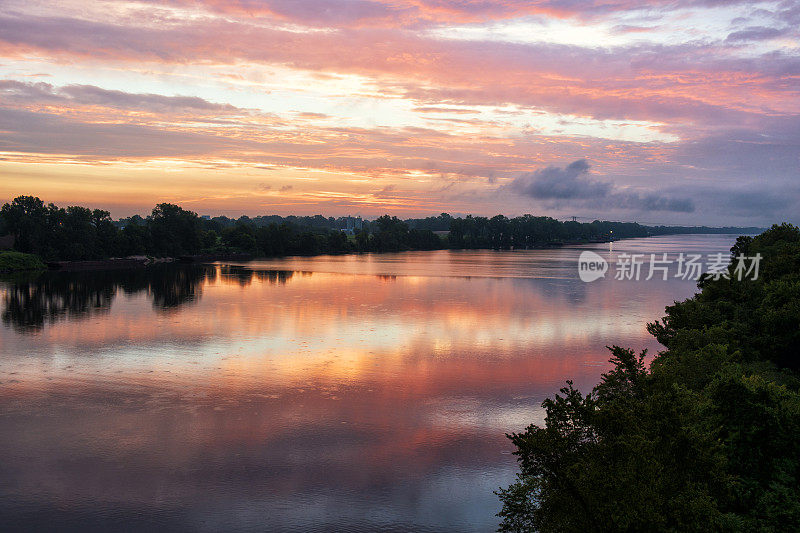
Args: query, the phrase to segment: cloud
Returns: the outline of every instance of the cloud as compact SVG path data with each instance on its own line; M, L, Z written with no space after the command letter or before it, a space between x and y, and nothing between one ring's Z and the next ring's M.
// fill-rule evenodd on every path
M492 42L434 38L425 33L366 26L304 33L278 26L255 23L251 18L233 19L206 17L173 21L170 25L155 26L149 19L102 22L65 17L0 16L0 49L23 54L34 52L63 59L89 58L93 61L178 64L202 62L226 64L248 63L279 64L315 71L374 77L424 104L504 104L511 103L588 116L652 120L701 119L714 122L738 123L743 113L796 109L796 91L786 90L800 70L800 58L789 52L774 51L764 56L737 57L716 43L700 41L677 44L639 43L610 48L539 43ZM447 9L457 13L463 6L448 2Z
M753 26L742 30L730 33L726 38L726 42L749 41L754 41L774 38L784 34L786 30L772 27L757 26Z
M237 108L228 104L216 104L195 96L165 96L157 94L129 93L121 91L104 89L90 85L67 85L60 90L61 94L76 101L127 109L145 109L156 112L166 112L180 110L194 110L224 112L235 112Z
M56 160L104 163L122 159L171 159L206 165L273 169L282 176L293 169L324 170L342 186L407 200L450 183L453 190L483 190L495 204L461 198L444 209L492 211L527 208L533 199L547 207L690 213L748 217L767 212L791 214L786 196L795 196L800 145L800 58L789 43L798 36L800 5L784 1L759 12L757 2L722 2L718 0L658 0L645 14L634 1L516 0L147 0L128 2L51 4L10 0L0 16L0 59L20 81L30 73L51 71L55 84L0 80L0 150ZM614 32L618 46L604 46L602 41L545 42L526 38L503 40L482 31L501 19L518 26L541 24ZM679 31L667 40L662 35L690 10L723 5L728 16L745 15L710 32L700 27L692 38ZM226 102L277 108L276 115L236 107ZM97 85L146 87L146 93L116 91L89 84ZM277 84L264 83L274 71L289 73ZM510 183L502 200L495 183ZM575 162L562 167L545 167L548 161ZM402 189L377 190L394 180ZM603 171L593 176L585 160ZM273 104L287 94L286 107ZM559 130L558 119L573 125ZM280 196L275 183L269 198Z
M255 143L226 138L200 133L179 131L133 124L84 123L70 118L50 114L0 108L0 150L45 154L68 154L78 158L90 158L114 159L160 157L188 157L206 155L232 150L254 149Z
M474 109L452 108L429 106L425 106L423 107L417 107L411 110L413 111L421 113L461 114L476 114L480 112Z
M310 119L326 119L331 117L327 114L315 112L298 112L296 113L299 118Z
M695 211L695 205L693 200L686 198L677 198L655 194L618 193L608 196L601 204L605 207L610 207L626 209L647 212L662 212L691 213Z
M611 184L591 180L583 177L588 173L590 167L586 160L580 159L562 169L554 166L549 166L543 169L521 175L512 181L508 188L513 191L523 195L538 199L564 199L605 197L611 189Z
M387 185L387 186L373 193L372 196L376 198L386 199L391 198L396 198L397 196L396 189L396 185Z
M699 188L696 194L707 205L712 205L716 210L729 216L742 217L752 220L757 220L764 224L769 224L795 218L793 214L799 211L798 207L800 203L800 184L795 183L778 189L774 186L765 183L757 185L750 184L738 185L726 190L706 186Z
M65 104L95 105L128 110L144 110L156 113L185 112L206 112L225 113L242 112L237 108L228 104L217 104L195 96L169 96L147 93L130 93L122 91L105 89L91 85L68 85L59 87L43 82L21 82L14 80L0 80L0 93L8 100L23 104L30 103L40 104L45 102Z
M796 202L798 195L798 190L779 192L750 188L748 189L731 191L726 194L722 194L722 206L730 209L738 215L742 215L751 216L756 215L763 216L765 215L773 217L779 212L784 210Z
M615 190L613 184L588 178L590 166L585 159L579 159L563 168L553 166L520 175L504 188L521 195L540 200L599 208L617 208L641 211L662 211L688 213L694 211L695 207L691 199L677 198L654 193L642 194Z
M473 0L220 0L170 0L166 2L178 5L204 6L208 11L237 16L274 18L288 22L319 27L358 27L369 24L387 27L403 27L408 28L429 27L444 23L464 24L506 20L520 17L543 16L566 18L592 19L602 15L638 11L642 9L641 3L630 0L582 1L568 0L505 0L499 1ZM653 0L647 3L648 10L655 11L669 9L717 7L721 0ZM725 3L730 5L756 3L751 0L731 0Z

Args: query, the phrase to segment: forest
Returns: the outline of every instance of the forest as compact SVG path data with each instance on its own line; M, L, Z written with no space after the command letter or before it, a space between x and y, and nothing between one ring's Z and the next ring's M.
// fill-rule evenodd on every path
M371 221L350 217L297 216L219 217L201 217L196 213L170 203L158 204L147 217L134 216L114 221L108 211L79 206L61 207L32 196L19 196L0 208L0 236L12 236L14 251L35 255L46 261L98 260L113 257L144 256L177 258L186 256L240 254L255 256L311 255L359 252L393 252L409 250L460 249L526 249L669 233L712 232L714 228L693 228L649 227L635 223L598 221L588 222L562 221L546 216L525 215L513 218L499 215L490 218L477 216L455 217L445 213L425 218L402 220L394 216L384 215ZM727 231L736 228L716 228Z
M516 483L497 491L503 505L501 531L665 531L800 531L800 270L800 229L785 223L754 237L740 236L731 250L732 256L763 256L758 280L704 276L698 283L699 293L666 309L666 316L646 327L666 349L653 356L617 346L610 347L612 368L587 395L574 388L572 381L542 405L546 412L545 424L508 435L516 449L519 471Z

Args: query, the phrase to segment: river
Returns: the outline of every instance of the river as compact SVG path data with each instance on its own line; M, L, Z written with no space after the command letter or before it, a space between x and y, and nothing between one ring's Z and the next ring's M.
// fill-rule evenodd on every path
M541 402L571 379L587 393L608 366L606 344L658 351L644 325L662 316L664 307L696 292L692 279L615 280L614 269L623 253L727 253L735 238L730 234L656 237L547 250L515 251L441 251L278 259L236 264L173 266L118 272L52 273L0 282L3 310L0 334L0 515L4 531L494 531L499 502L492 491L514 480L515 460L504 434L543 421ZM588 283L578 278L577 260L584 250L593 250L611 263L606 277Z

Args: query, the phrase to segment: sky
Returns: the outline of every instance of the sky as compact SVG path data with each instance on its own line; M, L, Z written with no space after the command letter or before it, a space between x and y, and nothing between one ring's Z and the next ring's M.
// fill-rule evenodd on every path
M28 193L57 204L106 208L116 217L148 213L157 202L169 201L205 215L305 214L419 217L438 213L515 216L525 214L631 221L654 224L764 225L783 221L800 222L800 1L627 0L107 0L0 0L0 201Z

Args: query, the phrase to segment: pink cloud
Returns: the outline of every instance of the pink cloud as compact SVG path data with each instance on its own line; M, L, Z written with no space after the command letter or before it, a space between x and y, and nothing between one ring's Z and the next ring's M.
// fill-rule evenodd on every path
M495 43L438 40L403 31L361 29L305 34L217 20L187 23L167 29L39 18L12 19L0 18L3 47L66 58L88 58L108 61L181 63L199 61L231 63L242 61L288 65L313 71L360 74L406 90L407 94L428 106L444 103L467 104L516 104L593 117L667 121L700 118L707 122L740 122L747 113L795 113L800 111L799 89L790 81L800 73L800 58L773 54L769 61L731 58L715 45L641 46L608 50L559 45Z

